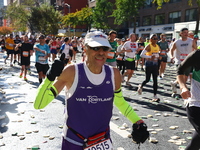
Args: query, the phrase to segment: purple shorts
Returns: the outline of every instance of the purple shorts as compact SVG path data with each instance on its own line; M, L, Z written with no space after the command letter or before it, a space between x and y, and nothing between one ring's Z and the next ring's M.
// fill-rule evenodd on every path
M61 150L83 150L83 147L81 146L79 146L69 142L63 138L62 145L62 146Z

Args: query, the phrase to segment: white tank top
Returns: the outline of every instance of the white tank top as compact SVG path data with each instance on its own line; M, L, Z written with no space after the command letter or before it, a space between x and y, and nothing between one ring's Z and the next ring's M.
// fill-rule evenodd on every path
M193 51L193 46L192 48L193 43L193 39L189 38L188 37L186 41L182 41L181 39L176 40L175 42L176 46L175 57L175 64L179 64L186 58L189 53Z

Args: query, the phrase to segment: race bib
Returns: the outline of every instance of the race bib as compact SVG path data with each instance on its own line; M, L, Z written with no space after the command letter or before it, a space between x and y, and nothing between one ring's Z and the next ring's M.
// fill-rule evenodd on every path
M13 45L14 44L10 44L8 45L12 47Z
M160 55L166 55L166 50L161 50Z
M115 55L115 52L109 52L107 56L108 59L113 59Z
M105 139L107 140L101 141L93 145L89 146L83 149L86 150L113 150L113 147L111 142L110 139Z
M124 58L122 56L118 56L117 59L118 60L122 60Z
M180 61L182 61L186 58L188 54L180 54Z
M22 55L24 56L22 57L28 57L29 56L29 52L27 51L23 51Z
M56 46L51 46L51 49L56 49L58 47Z
M159 53L152 53L152 56L155 56L154 61L157 61L159 57Z
M46 58L43 56L41 56L37 59L41 62L45 62Z

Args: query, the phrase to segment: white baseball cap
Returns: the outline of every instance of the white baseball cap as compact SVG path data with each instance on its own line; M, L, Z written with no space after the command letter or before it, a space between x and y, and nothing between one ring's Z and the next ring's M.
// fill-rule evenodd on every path
M96 47L105 46L111 48L112 48L108 40L108 38L106 34L105 34L100 31L93 31L95 32L90 32L86 34L85 39L85 44L89 45L91 47Z

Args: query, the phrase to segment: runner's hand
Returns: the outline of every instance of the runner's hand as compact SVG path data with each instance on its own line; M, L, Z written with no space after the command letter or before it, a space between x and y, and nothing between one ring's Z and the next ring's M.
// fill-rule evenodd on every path
M191 95L190 91L186 88L182 88L181 91L181 97L184 99L189 99L187 98L191 97Z
M149 132L147 130L147 126L144 122L143 120L139 120L139 121L132 125L133 130L131 134L132 136L133 142L137 144L143 143L145 142L148 137L149 139Z
M47 74L47 78L51 81L54 81L57 76L61 76L59 75L61 74L64 67L64 64L65 54L63 53L60 58L60 60L55 60L50 69L48 70L46 76Z

